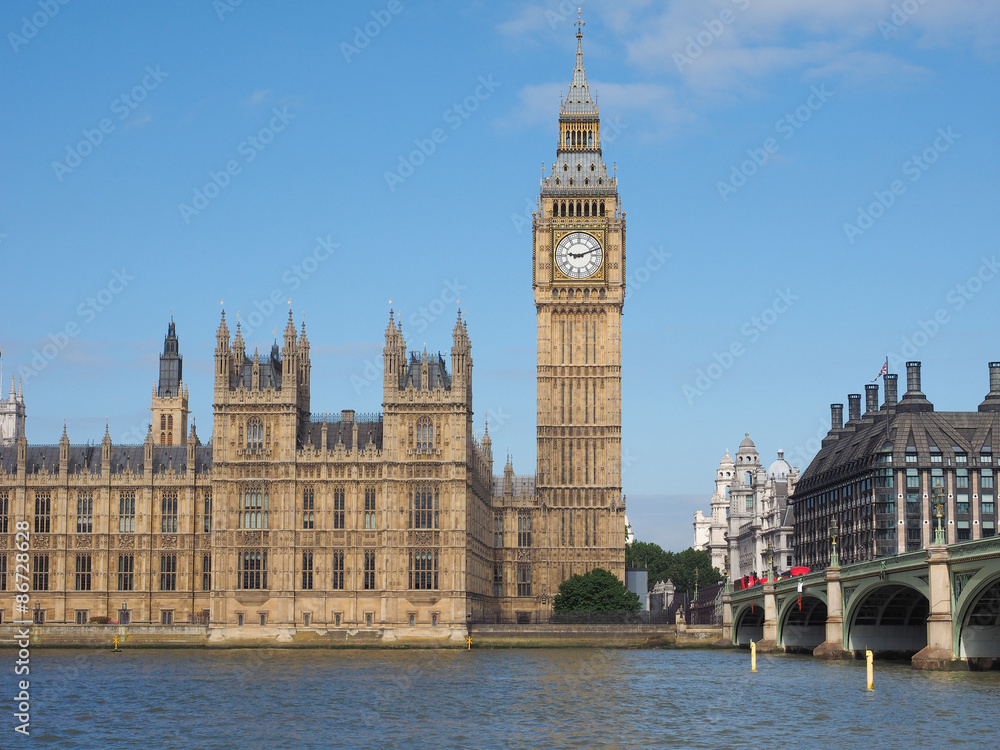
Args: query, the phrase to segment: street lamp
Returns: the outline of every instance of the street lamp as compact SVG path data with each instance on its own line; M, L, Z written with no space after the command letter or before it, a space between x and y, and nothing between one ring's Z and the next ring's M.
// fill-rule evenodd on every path
M695 603L698 599L699 577L699 570L696 566L695 575L694 598Z
M830 567L839 567L839 556L837 552L837 543L838 525L836 517L833 517L831 522L830 531L832 544L830 562Z
M773 567L774 549L773 544L769 541L766 549L768 564L768 581L772 584L774 581L774 572Z
M936 509L937 524L936 527L934 545L946 545L946 540L945 533L942 525L943 509L943 489L940 487L934 487L932 492L934 504Z
M126 621L128 616L128 612L126 602L123 601L121 607L119 617L119 625L122 626L129 624Z
M40 624L40 602L36 601L34 608L34 624Z

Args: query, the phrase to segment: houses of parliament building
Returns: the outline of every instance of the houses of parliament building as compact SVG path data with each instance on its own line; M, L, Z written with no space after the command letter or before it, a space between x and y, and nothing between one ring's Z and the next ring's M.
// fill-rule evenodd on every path
M600 566L624 578L625 519L621 482L621 319L625 288L625 214L619 208L617 184L602 160L600 113L586 81L580 25L572 83L560 105L556 162L543 181L533 223L532 282L537 313L537 467L532 476L516 476L509 462L496 477L488 426L480 439L473 432L473 361L470 337L461 311L454 326L449 356L408 351L401 325L391 310L385 333L382 414L319 414L312 409L310 347L304 326L294 326L291 312L281 340L266 353L248 352L238 324L232 336L223 311L216 334L212 435L204 444L188 419L188 394L176 326L170 321L144 444L114 445L107 430L100 445L72 445L65 430L58 445L30 445L25 437L25 395L14 391L0 405L0 587L10 593L0 605L3 622L24 616L14 612L16 524L28 522L31 617L42 623L86 623L104 617L130 624L206 625L209 640L296 639L304 633L329 634L337 629L372 632L387 638L464 638L469 619L533 622L548 614L561 581Z

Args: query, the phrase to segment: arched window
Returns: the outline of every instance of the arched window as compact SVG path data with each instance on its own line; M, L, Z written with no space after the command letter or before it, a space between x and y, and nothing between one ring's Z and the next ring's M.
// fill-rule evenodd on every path
M166 429L166 416L161 414L160 427L161 431Z
M572 201L570 201L569 204L569 217L574 217L574 205Z
M752 478L751 471L750 473L749 471L745 473L745 485L748 487L752 485Z
M593 133L592 131L588 131L588 146L592 147L593 145Z
M160 445L166 445L166 441L165 432L161 432L160 437Z
M242 490L239 495L239 529L268 529L268 491L260 487L249 487Z
M605 202L601 200L600 205L600 216L605 216Z
M590 214L590 210L589 202L584 204L584 216L589 218ZM586 180L585 183L586 185Z
M430 420L425 418L418 421L416 428L416 450L419 452L428 452L433 451L434 447L433 440L433 426Z
M263 426L261 420L257 419L250 419L247 424L247 434L246 438L247 442L246 446L248 450L260 450L263 446Z
M167 420L167 428L168 430L172 430L173 426L173 415L168 415Z
M168 432L167 435L167 440L166 445L168 446L172 446L172 432Z
M566 213L567 209L565 200L561 204L561 217L566 217Z
M566 134L566 146L570 146L571 142L571 136L569 131L567 131Z

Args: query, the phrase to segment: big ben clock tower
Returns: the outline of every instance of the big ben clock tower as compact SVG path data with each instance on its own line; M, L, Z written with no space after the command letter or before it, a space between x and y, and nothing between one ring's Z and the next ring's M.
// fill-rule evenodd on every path
M625 289L625 214L620 211L616 178L609 175L602 154L599 110L586 79L582 47L582 21L578 21L576 60L571 85L560 107L557 157L551 173L542 180L539 207L533 222L533 285L537 316L537 458L536 497L541 510L543 548L534 567L542 595L554 596L562 580L598 567L608 569L624 580L624 508L621 473L621 320Z

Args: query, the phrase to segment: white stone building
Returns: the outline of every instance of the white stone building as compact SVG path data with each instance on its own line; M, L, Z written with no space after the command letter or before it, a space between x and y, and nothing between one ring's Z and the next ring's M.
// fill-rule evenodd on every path
M723 571L728 568L732 580L749 575L765 576L768 569L768 556L770 547L775 572L785 572L796 563L793 558L793 519L788 500L798 478L798 471L784 460L783 451L779 450L777 460L765 471L760 462L756 446L746 433L734 461L727 450L718 467L715 490L710 501L710 513L707 517L700 509L694 513L694 548L710 552L713 566Z

